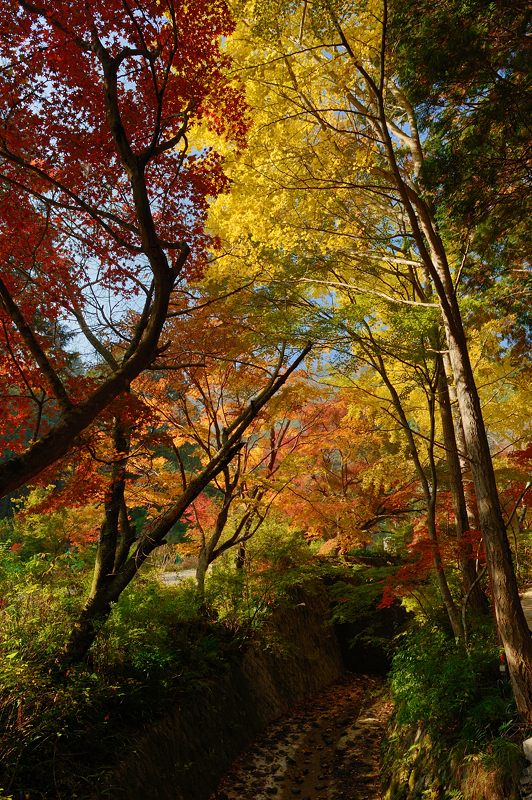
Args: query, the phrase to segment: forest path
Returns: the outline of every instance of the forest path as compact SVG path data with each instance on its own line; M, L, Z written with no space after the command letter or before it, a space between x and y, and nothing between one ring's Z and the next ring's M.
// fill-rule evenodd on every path
M239 757L211 800L306 800L380 800L380 748L392 707L383 689L383 681L372 676L351 675L316 698L296 708L291 716L273 723L257 741L252 749Z
M525 592L521 596L521 600L523 608L528 625L529 628L532 632L532 587Z

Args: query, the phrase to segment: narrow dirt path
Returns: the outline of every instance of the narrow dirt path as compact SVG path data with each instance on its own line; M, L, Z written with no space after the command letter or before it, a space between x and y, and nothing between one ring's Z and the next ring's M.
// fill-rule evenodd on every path
M381 796L379 779L380 747L392 707L383 691L382 680L368 676L351 676L311 701L295 709L292 716L272 724L251 750L237 760L211 800L301 800L380 800Z

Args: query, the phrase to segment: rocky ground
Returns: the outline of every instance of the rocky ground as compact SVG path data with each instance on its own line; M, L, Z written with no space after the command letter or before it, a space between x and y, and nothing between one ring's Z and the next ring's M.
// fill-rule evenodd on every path
M382 687L382 682L374 677L352 675L303 706L296 708L292 716L274 723L256 743L254 748L239 758L224 779L211 800L321 800L381 800L379 773L381 745L386 724L391 712L391 705Z

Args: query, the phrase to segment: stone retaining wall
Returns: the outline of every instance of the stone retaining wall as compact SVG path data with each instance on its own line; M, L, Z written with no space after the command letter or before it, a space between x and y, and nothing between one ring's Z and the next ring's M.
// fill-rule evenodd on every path
M247 648L238 662L228 668L226 672L207 681L192 695L188 695L164 718L146 730L134 740L107 788L94 795L94 800L206 800L232 762L273 719L289 711L294 704L315 694L339 678L343 671L339 647L332 629L323 623L329 616L325 598L300 594L295 597L291 607L280 609L274 614L267 631Z
M445 800L454 797L464 800L520 800L519 779L521 768L518 757L512 764L505 764L504 768L494 760L473 756L463 759L450 752L442 742L434 742L422 727L399 726L393 721L388 729L383 756L383 800Z

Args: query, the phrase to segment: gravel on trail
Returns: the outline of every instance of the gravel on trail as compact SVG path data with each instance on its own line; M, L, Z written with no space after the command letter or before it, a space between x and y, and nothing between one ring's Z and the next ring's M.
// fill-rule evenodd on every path
M305 704L295 708L291 716L272 724L249 751L239 757L210 800L324 800L381 800L380 781L379 775L381 746L392 707L383 689L382 681L374 676L351 675Z

